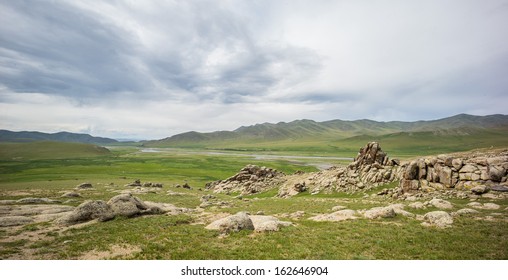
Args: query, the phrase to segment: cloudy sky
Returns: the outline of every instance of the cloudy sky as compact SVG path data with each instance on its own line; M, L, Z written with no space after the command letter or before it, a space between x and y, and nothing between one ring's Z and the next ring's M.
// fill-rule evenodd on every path
M407 121L436 119L462 113L479 115L508 114L508 1L429 0L423 1L315 1L238 0L224 1L93 1L89 0L51 1L20 1L0 0L0 128L9 130L68 131L117 138L157 139L192 130L200 131L231 130L243 125L304 119L320 121L335 119L351 120L367 118L380 121L401 120Z

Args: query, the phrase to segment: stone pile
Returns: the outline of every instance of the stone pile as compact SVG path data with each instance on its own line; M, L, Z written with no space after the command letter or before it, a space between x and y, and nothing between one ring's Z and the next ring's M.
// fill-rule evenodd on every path
M281 181L285 174L276 170L265 167L261 167L254 165L248 165L240 170L241 171L228 179L211 182L206 184L205 188L212 190L216 193L239 193L242 195L254 194L268 189L277 186Z
M405 165L402 174L400 185L404 192L408 193L420 191L426 192L430 192L449 189L464 190L471 191L473 194L480 195L493 190L503 191L508 185L507 181L508 159L508 152L504 151L499 153L478 153L457 157L446 155L440 155L436 157L430 157L422 158L412 161Z

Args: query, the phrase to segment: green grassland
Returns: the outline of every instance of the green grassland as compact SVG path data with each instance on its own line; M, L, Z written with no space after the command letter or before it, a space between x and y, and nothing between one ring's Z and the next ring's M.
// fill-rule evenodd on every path
M424 227L416 220L398 216L394 219L370 221L362 219L340 222L316 222L306 219L316 214L332 212L331 208L338 205L353 209L365 209L397 202L384 198L363 198L363 194L326 194L312 195L304 193L290 199L275 198L276 189L263 193L239 199L235 195L215 194L218 200L224 201L229 205L226 209L214 206L205 210L213 214L262 211L267 215L279 215L305 210L303 219L293 221L296 226L284 228L277 232L259 233L244 231L225 237L214 231L207 231L197 215L192 214L147 216L128 219L119 217L112 221L64 230L53 227L51 223L32 224L20 227L13 232L0 227L0 258L23 258L23 252L30 250L32 259L75 259L94 251L109 251L113 245L137 248L133 254L105 257L136 259L508 259L508 224L504 221L457 217L452 228L442 229ZM359 138L330 142L314 140L304 143L263 148L263 143L247 147L227 147L246 151L218 153L197 152L197 149L172 151L161 153L141 153L138 147L119 146L96 150L94 145L42 143L0 144L0 200L17 199L25 197L46 197L63 201L61 195L83 182L91 182L94 186L92 190L81 191L82 196L65 203L74 206L90 199L107 200L122 190L130 189L124 185L136 180L164 183L163 189L155 193L135 194L143 200L171 203L179 207L196 208L202 195L211 193L203 188L206 182L230 177L247 164L263 165L288 173L298 171L316 171L315 167L308 165L310 160L278 159L272 160L252 158L248 153L259 152L295 155L301 154L331 156L354 156L368 138ZM397 155L410 156L453 151L460 146L430 144L418 138L427 136L412 134L390 141L390 136L380 139L384 150ZM456 209L464 208L470 200L453 200ZM502 145L493 135L492 140L482 140L484 144ZM186 182L194 188L189 190L175 187ZM492 211L482 210L478 217L492 216ZM501 213L508 205L508 201L495 201L502 206ZM464 136L462 146L475 141ZM423 210L411 210L416 214L424 214ZM177 192L179 195L168 195L166 191ZM380 187L395 187L397 183ZM339 164L343 162L327 160ZM425 211L438 210L431 208Z

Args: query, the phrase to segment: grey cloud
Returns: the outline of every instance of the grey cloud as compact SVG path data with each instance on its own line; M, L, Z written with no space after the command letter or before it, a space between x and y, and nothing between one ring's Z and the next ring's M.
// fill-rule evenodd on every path
M114 29L105 26L92 17L63 3L45 2L36 1L32 2L11 1L3 4L2 10L10 15L2 20L0 47L16 53L28 60L33 61L38 66L30 65L11 65L18 74L0 81L12 90L22 92L36 92L78 96L87 95L106 95L111 92L132 91L141 90L145 85L136 78L136 73L132 73L130 65L125 60L130 42L123 39L122 30ZM22 24L18 25L4 21L8 19L14 20Z
M198 115L210 122L202 123L199 129L227 127L231 129L234 117L238 125L267 121L276 122L302 118L329 119L373 118L379 120L401 120L430 119L460 113L506 113L507 91L508 52L505 26L508 22L506 1L493 1L480 4L476 1L430 1L409 4L403 0L388 4L366 4L355 1L177 1L0 1L0 107L20 109L34 93L59 98L39 102L44 105L59 100L81 112L102 108L93 120L97 123L110 117L105 113L110 109L123 118L138 110L152 111L149 119L159 118L153 129L183 125L179 129L199 123ZM253 109L238 119L239 106ZM42 117L31 117L30 122L34 123ZM211 111L202 112L204 107L214 107ZM5 109L2 118L9 118ZM80 127L95 127L92 123Z

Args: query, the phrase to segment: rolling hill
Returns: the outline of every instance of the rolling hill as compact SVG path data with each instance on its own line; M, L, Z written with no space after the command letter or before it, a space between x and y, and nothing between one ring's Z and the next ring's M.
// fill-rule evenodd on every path
M37 141L36 142L16 143L0 143L0 160L22 160L45 159L56 159L79 158L85 158L102 156L106 156L112 153L106 148L90 144L78 143L55 142Z
M329 153L354 155L365 142L374 140L381 141L384 148L401 153L413 154L418 151L433 153L468 150L476 148L497 147L508 147L508 115L475 116L464 114L460 114L452 117L428 121L404 122L397 121L387 122L381 122L363 119L354 121L334 120L322 122L317 122L310 120L298 120L286 123L282 122L274 124L270 123L257 124L252 126L243 126L233 131L220 131L207 133L187 132L163 139L154 141L147 141L142 144L148 147L169 147L270 151L297 151L303 153Z
M0 142L23 142L46 141L68 142L77 143L85 143L102 145L109 144L118 143L118 141L113 139L101 137L95 137L88 134L81 134L65 132L51 133L46 133L31 131L25 131L17 132L6 130L0 130Z

